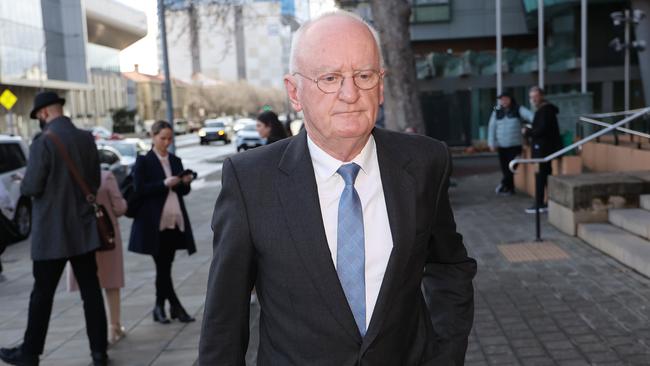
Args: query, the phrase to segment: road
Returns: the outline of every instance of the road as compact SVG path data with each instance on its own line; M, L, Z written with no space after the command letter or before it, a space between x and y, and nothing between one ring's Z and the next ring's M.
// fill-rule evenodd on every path
M199 189L208 186L212 186L219 185L220 179L217 179L221 170L223 159L228 156L236 153L235 143L225 144L221 142L214 142L209 145L199 145L199 137L194 134L189 134L176 137L177 151L177 155L183 160L183 164L186 169L192 169L198 173L197 181L193 183L193 189Z
M234 146L217 143L206 146L198 145L198 136L186 135L177 138L178 147L177 154L182 158L185 167L197 171L199 178L193 184L193 189L186 201L197 245L197 253L189 257L185 251L178 252L174 265L174 279L177 291L188 312L197 318L197 322L186 324L175 322L166 326L151 321L151 309L153 305L155 269L151 257L124 251L125 287L122 291L122 322L127 330L127 337L108 351L113 365L137 366L142 365L191 365L196 361L198 341L207 276L212 250L211 246L212 232L210 226L211 214L220 189L220 171L224 157L236 151ZM12 346L21 341L27 320L27 307L33 282L31 273L30 244L29 239L10 246L2 256L4 271L0 276L0 347ZM51 366L87 366L90 362L81 302L78 293L67 292L64 273L56 293L45 350L40 364ZM127 245L132 220L123 217L119 220L123 243ZM257 319L253 316L250 325L255 326ZM254 359L255 353L249 355L249 361Z

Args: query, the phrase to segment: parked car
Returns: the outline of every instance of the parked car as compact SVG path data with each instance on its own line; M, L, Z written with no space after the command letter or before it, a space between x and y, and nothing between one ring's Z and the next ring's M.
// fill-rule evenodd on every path
M106 146L116 149L120 156L120 163L122 166L126 166L126 175L130 174L131 170L135 164L136 159L138 155L144 155L150 150L150 146L140 139L138 138L130 138L117 141L108 140L97 142L98 150Z
M230 143L232 138L232 130L228 125L227 127L226 121L219 119L209 119L204 122L204 127L200 129L198 133L200 140L200 145L208 144L213 141L223 141L225 145Z
M14 242L22 240L28 237L31 231L31 200L27 197L21 195L20 190L21 181L24 175L27 163L28 151L27 147L20 137L0 135L0 213L2 222L7 225L0 225L0 234L6 238L10 238L9 242Z
M189 129L189 125L187 120L183 119L174 119L173 124L174 133L177 135L185 134L188 133Z
M114 133L110 131L106 128L101 126L97 126L93 127L89 130L93 135L95 138L95 140L120 140L124 138L123 136L117 133Z
M237 152L264 145L264 143L262 139L257 131L255 121L252 123L246 124L237 132L236 136Z
M240 118L234 122L233 130L236 133L240 130L246 126L251 124L254 125L256 124L256 120L249 118Z
M117 180L118 186L121 185L124 180L128 175L135 161L129 166L128 164L124 164L125 161L123 157L115 147L103 144L98 145L99 160L102 169L111 171Z

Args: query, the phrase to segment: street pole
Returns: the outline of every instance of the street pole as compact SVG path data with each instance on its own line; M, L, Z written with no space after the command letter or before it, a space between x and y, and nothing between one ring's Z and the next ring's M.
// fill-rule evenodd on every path
M158 11L159 29L161 41L162 55L162 60L164 72L164 88L166 96L167 112L167 117L168 121L172 126L172 143L169 148L170 152L175 153L176 148L175 144L174 123L173 103L172 96L171 80L169 67L169 63L166 32L165 13L164 0L158 0Z
M624 79L624 107L626 111L630 110L630 50L631 46L630 41L630 29L632 21L630 12L629 8L624 11L625 17L625 44ZM625 127L629 128L629 125Z
M39 77L39 84L40 92L44 92L44 72L45 62L44 57L44 50L46 49L47 41L46 39L39 52L39 60L40 64Z
M544 87L544 31L544 0L538 0L538 86L543 89Z
M581 0L581 93L587 93L587 0Z
M497 95L500 95L502 92L502 41L501 18L501 0L496 0L496 63L497 90Z

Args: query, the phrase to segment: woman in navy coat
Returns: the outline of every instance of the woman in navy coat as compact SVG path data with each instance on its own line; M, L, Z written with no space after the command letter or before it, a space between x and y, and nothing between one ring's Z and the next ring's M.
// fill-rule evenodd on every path
M190 322L196 320L187 314L175 293L171 276L175 250L186 249L191 256L196 250L191 226L184 203L183 196L190 192L191 174L180 176L184 170L181 159L167 151L173 137L173 128L167 121L157 121L151 126L153 147L146 155L137 158L133 173L134 191L138 207L134 217L129 244L129 251L152 255L156 266L156 299L153 315L154 321L166 324L170 322L165 313L165 300L170 303L170 318L184 322Z

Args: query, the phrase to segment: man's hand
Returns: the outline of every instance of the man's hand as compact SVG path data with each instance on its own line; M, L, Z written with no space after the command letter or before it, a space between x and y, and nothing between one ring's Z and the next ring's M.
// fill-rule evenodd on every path
M187 185L188 184L190 184L193 180L193 176L192 174L188 174L182 177L182 182Z
M497 150L497 148L493 146L490 146L489 148L491 152L496 152Z
M171 176L167 178L166 178L164 182L165 186L172 188L176 186L180 181L181 180L179 177L175 176Z

